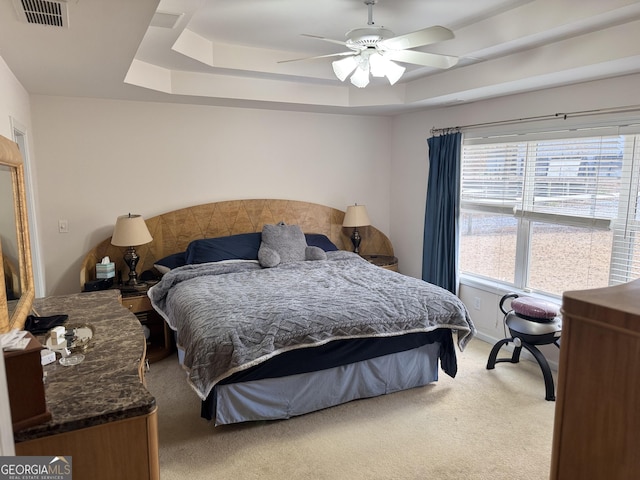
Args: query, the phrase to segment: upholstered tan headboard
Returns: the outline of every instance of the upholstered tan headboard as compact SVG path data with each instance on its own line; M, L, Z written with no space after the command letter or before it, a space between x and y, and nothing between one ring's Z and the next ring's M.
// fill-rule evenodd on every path
M350 238L353 229L342 227L344 211L317 204L290 200L262 199L224 201L183 208L147 219L146 222L153 239L151 243L135 248L140 258L137 269L138 273L151 269L156 261L170 254L185 251L191 240L218 237L242 233L259 232L265 224L273 224L282 221L288 224L298 224L305 233L319 233L328 236L339 249L353 250ZM126 277L127 268L124 264L123 259L125 249L111 245L109 237L97 245L87 253L82 265L80 275L81 289L85 282L95 279L95 265L106 255L116 263L116 270L124 272L122 277ZM393 255L393 247L387 236L372 226L358 228L363 239L360 248L360 254L370 254Z

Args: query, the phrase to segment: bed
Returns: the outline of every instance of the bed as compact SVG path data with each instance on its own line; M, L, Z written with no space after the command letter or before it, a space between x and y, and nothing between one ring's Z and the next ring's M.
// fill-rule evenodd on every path
M169 248L152 245L141 256L144 267L162 271L162 279L148 291L152 304L176 333L179 360L187 373L187 381L201 400L201 415L218 425L261 420L285 419L354 400L422 386L437 380L440 368L451 377L457 375L455 344L462 350L476 332L465 308L456 296L426 282L375 266L348 250L350 233L341 227L344 212L324 206L284 200L245 200L210 204L147 220L153 237L165 238L168 232L179 241ZM361 253L394 254L388 238L372 226L363 232ZM198 233L185 235L176 228L175 218L195 218L194 212L200 212ZM104 242L88 254L89 262L109 252L108 242ZM238 218L253 219L238 228ZM81 281L91 274L88 267Z

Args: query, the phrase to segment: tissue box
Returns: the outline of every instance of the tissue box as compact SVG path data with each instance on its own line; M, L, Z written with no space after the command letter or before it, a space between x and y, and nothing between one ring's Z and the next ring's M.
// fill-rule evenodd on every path
M103 264L102 263L96 264L96 279L106 279L115 277L115 262Z

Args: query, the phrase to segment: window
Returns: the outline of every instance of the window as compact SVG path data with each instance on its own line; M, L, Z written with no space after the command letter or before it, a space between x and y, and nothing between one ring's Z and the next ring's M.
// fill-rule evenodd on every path
M507 137L467 137L463 140L462 159L460 236L460 269L463 274L489 279L526 291L534 291L559 296L566 290L595 288L627 282L640 276L640 134L623 134L616 128L617 134L594 135L595 129L558 133L540 133Z

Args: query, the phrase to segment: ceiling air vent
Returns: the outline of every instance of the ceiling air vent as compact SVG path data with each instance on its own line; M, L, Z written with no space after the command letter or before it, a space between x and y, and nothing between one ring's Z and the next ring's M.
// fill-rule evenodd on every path
M65 0L58 1L46 0L13 0L14 5L18 14L20 20L30 24L34 24L68 28L67 4Z

